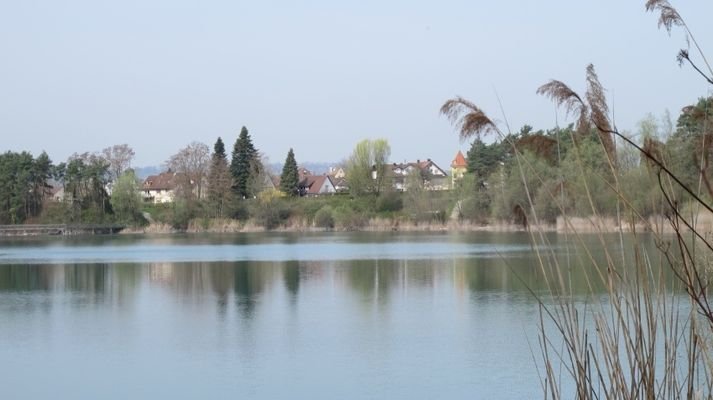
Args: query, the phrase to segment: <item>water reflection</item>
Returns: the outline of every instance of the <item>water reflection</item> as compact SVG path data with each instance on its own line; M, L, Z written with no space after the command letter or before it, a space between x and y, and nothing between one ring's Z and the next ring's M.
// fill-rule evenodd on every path
M85 295L82 301L98 304L132 303L142 290L163 289L177 301L189 304L214 305L219 315L227 315L232 303L240 315L247 319L254 317L266 292L273 298L285 299L293 308L298 306L302 290L308 288L347 294L366 304L388 305L392 298L406 295L413 290L451 294L462 299L487 293L524 294L529 289L541 293L549 293L548 280L561 279L576 293L604 292L604 288L597 277L603 270L594 266L589 257L606 266L605 250L616 260L633 240L611 235L603 246L596 237L585 238L591 250L586 252L577 244L565 242L557 235L546 236L546 251L541 251L542 263L534 251L526 253L516 250L492 256L484 253L478 257L457 252L446 256L451 242L462 243L476 238L485 246L502 241L516 249L526 244L522 243L527 237L497 234L486 236L434 235L428 236L386 236L357 234L352 236L317 237L306 238L295 235L276 236L196 237L183 236L136 239L109 239L103 238L71 239L62 246L95 246L99 253L106 244L115 249L124 246L134 250L154 243L158 246L172 245L179 249L183 243L214 245L226 242L248 244L280 243L283 258L306 242L355 251L344 244L355 242L366 247L386 239L394 252L402 251L402 242L417 246L426 242L439 243L445 251L439 251L440 256L426 259L356 259L353 253L343 260L297 260L271 261L127 263L0 265L0 292L22 292L79 293ZM34 249L37 241L13 241L6 249ZM664 270L668 279L673 280L670 271ZM56 246L57 242L46 242L49 247ZM601 250L592 252L597 245Z
M293 306L297 304L304 287L318 287L322 290L348 292L359 298L381 304L389 303L391 297L406 294L409 290L424 289L432 291L447 290L457 297L490 292L515 293L527 293L527 288L543 293L548 291L545 275L560 273L576 293L587 294L592 284L596 291L603 291L603 287L592 283L591 278L596 272L596 268L564 267L556 270L541 266L534 257L512 257L507 259L483 258L416 260L294 261L278 262L237 262L122 264L30 265L12 265L0 266L0 293L21 291L74 292L94 295L95 302L127 302L137 295L142 287L165 289L180 301L195 303L214 303L220 313L226 313L230 302L248 319L254 314L265 292L280 292Z
M523 235L360 235L305 236L292 235L220 236L216 237L100 238L62 242L27 241L8 245L17 252L93 245L96 252L139 252L152 243L170 249L190 245L251 244L268 243L280 251L275 260L218 262L70 263L0 265L0 359L14 360L0 369L0 374L13 383L6 398L48 398L58 392L65 393L67 381L86 389L74 398L234 398L236 394L254 398L310 398L318 387L325 398L531 398L539 383L532 362L531 346L524 332L536 332L537 304L527 288L546 293L546 275L560 272L576 293L588 293L587 275L598 271L590 264L574 265L586 257L556 236L549 237L554 269L543 268L534 253L519 250L494 256L492 251L473 254L460 252L464 243L477 243L485 248L500 241L516 249L529 245ZM377 248L399 252L425 244L440 248L432 258L396 257L359 259L355 249ZM333 258L315 260L299 248L306 242L330 248ZM621 248L616 236L607 245L615 258ZM37 396L24 396L19 391L27 387L37 388ZM117 376L122 378L122 392L117 391ZM37 376L43 376L43 385L36 385ZM603 251L593 255L603 261ZM191 378L200 376L200 386Z

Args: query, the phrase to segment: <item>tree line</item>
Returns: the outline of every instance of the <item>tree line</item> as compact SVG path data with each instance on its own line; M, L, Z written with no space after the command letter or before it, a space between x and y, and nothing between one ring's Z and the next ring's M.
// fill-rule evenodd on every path
M478 224L486 224L495 220L516 223L531 221L534 212L541 221L553 223L560 214L589 215L593 204L601 215L614 215L617 211L617 196L609 188L617 180L643 215L660 214L662 198L646 160L614 142L604 146L597 128L572 125L537 131L527 124L518 131L487 142L479 135L472 136L467 156L467 173L448 194L428 191L419 176L409 177L406 183L410 189L404 193L395 192L389 180L388 166L391 148L385 139L360 141L344 163L350 193L337 199L299 199L299 170L294 150L289 148L276 191L266 191L271 179L246 127L241 129L229 156L222 138L218 137L211 150L203 143L194 142L181 149L166 162L166 167L176 173L175 202L169 206L147 205L141 197L141 183L131 168L134 152L128 145L115 145L97 153L74 154L65 162L54 164L45 152L35 158L27 152L0 154L0 223L51 222L89 223L116 222L132 225L145 225L147 216L183 229L194 219L235 219L272 227L287 223L290 218L301 218L323 227L359 228L375 217L422 222L444 222L449 215ZM702 98L696 103L683 109L674 125L668 113L661 118L647 116L630 136L650 151L657 154L690 186L700 185L708 198L713 198L711 154L713 150L711 111L713 98ZM64 202L45 201L60 188L64 191ZM684 206L685 193L676 193Z

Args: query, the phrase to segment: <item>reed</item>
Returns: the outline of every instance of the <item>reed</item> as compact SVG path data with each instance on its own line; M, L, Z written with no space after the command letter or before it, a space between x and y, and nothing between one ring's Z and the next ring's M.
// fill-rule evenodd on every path
M658 145L650 140L640 145L617 130L610 120L605 93L592 64L586 68L586 91L583 96L561 81L551 80L536 91L551 99L577 121L572 141L591 215L599 219L590 183L602 177L617 198L618 245L611 246L611 232L595 227L586 234L595 236L597 250L603 249L605 257L594 257L595 250L574 227L563 198L552 192L549 199L568 228L568 257L560 257L540 227L526 176L536 176L541 186L545 182L514 142L510 143L529 202L520 206L534 224L528 224L540 274L547 287L545 292L530 291L539 303L540 317L537 346L532 347L539 367L543 397L549 399L713 399L713 309L710 302L713 248L711 233L700 229L697 222L698 212L713 213L713 208L706 199L711 193L702 193L700 189L709 187L703 166L698 188L688 186L673 172ZM638 150L646 164L652 181L660 189L661 197L654 222L638 209L620 183L616 141ZM456 126L462 139L485 134L498 134L504 141L508 139L482 109L464 98L458 97L445 102L441 110ZM690 30L677 10L666 0L648 0L645 5L647 11L660 13L659 25L667 30L682 26L709 72L698 67L687 50L680 51L679 62L686 62L709 83L713 83L713 72ZM610 177L587 175L575 135L596 134L607 158ZM574 290L569 272L580 268L588 289L585 295ZM653 237L653 251L642 244ZM699 160L707 160L707 154L698 154ZM636 229L642 226L647 227L646 234Z

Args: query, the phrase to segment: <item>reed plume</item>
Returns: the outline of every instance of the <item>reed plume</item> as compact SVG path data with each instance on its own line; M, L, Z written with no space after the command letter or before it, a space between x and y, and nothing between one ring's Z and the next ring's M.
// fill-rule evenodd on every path
M459 96L445 102L440 109L440 113L446 116L457 129L461 140L465 140L474 136L479 138L483 135L492 134L501 134L500 130L496 126L495 122L488 117L483 110L473 103Z
M648 0L645 5L646 11L653 12L660 12L658 23L659 28L663 26L670 35L673 26L685 26L684 22L677 10L666 0Z
M586 69L587 90L585 95L590 108L591 120L597 129L604 148L611 160L616 160L616 151L614 139L612 135L612 127L608 115L609 111L605 95L605 90L601 84L595 71L593 64L589 64Z
M541 86L537 89L536 93L548 97L559 107L563 107L568 116L575 116L577 120L576 125L577 131L581 134L588 132L591 128L589 120L589 108L580 96L566 84L558 80L550 80L549 82Z

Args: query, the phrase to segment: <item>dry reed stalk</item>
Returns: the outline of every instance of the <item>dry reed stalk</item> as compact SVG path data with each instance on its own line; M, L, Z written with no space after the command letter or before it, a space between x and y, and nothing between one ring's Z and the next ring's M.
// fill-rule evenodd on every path
M587 133L594 127L605 151L614 182L604 180L615 193L624 215L618 214L619 227L629 224L634 242L631 261L623 254L619 262L607 245L604 230L596 232L600 249L604 252L604 263L599 261L578 232L574 229L574 239L581 249L574 262L569 259L562 264L542 231L531 231L532 245L548 292L544 295L528 288L540 305L539 348L542 361L541 388L546 399L571 398L564 386L571 383L577 399L696 399L713 399L713 310L708 300L710 276L709 260L713 254L713 245L697 228L695 219L685 217L679 210L676 194L679 189L698 206L713 214L713 208L702 199L700 191L689 188L671 171L655 143L644 143L643 148L616 130L609 121L604 90L591 64L587 69L587 93L583 98L561 81L552 80L537 90L577 117L577 134ZM647 161L663 195L662 218L674 229L672 237L663 236L663 223L651 225L633 205L621 188L618 179L614 136L637 149ZM441 110L457 126L461 139L494 133L506 138L494 122L476 105L460 97L445 102ZM648 0L645 9L660 12L659 25L670 31L675 26L682 26L693 41L712 76L713 72L693 36L678 12L666 0ZM543 184L543 180L511 142L531 210L536 223L537 217L524 174L527 167ZM651 255L637 242L643 237L635 229L637 221L652 229L657 251ZM583 300L578 300L567 271L582 269L588 291ZM687 50L682 50L679 59L690 63L710 84L713 80L693 63ZM566 225L573 228L561 201L550 192L551 201L560 209ZM586 179L583 186L593 215L598 213ZM583 164L574 138L577 166L584 172ZM671 283L663 272L668 269L677 278ZM606 298L598 297L597 287L605 287ZM624 235L620 230L620 242L623 249ZM511 267L516 277L524 282Z

